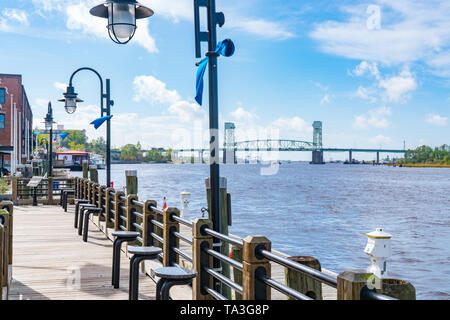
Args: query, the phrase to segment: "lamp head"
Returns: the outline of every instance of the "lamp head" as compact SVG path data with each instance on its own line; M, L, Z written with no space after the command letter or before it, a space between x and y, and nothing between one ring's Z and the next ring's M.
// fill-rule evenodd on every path
M146 7L134 0L108 0L104 3L96 6L90 10L90 14L94 16L108 19L108 23L107 26L109 35L112 41L119 44L127 44L133 37L137 28L136 19L146 18L151 16L155 13L151 9Z
M78 94L74 92L74 87L70 85L71 86L67 87L67 91L63 94L65 98L57 100L65 103L65 109L67 113L72 114L76 111L78 101L79 102L83 102L83 100L78 98Z

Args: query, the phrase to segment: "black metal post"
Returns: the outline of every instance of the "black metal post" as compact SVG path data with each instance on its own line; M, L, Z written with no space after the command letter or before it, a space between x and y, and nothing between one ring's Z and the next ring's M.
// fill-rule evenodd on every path
M107 116L111 116L111 108L114 104L113 100L111 100L110 89L110 79L106 79L106 91L104 94L103 85L103 79L99 73L95 69L87 67L83 67L76 70L70 77L69 86L72 87L72 82L75 75L79 72L83 70L87 70L95 73L99 79L100 83L100 99L101 117L103 117L105 111ZM111 123L110 119L107 120L106 139L106 186L110 188L111 176ZM106 101L106 110L104 107L104 98Z
M111 122L109 118L107 121L107 127L106 132L107 130L106 149L106 182L107 182L106 186L110 188L111 176ZM110 98L110 79L106 79L106 102L107 106L106 111L107 116L111 116L111 108L112 102ZM103 106L102 109L103 111Z
M219 163L220 159L219 139L218 100L218 90L217 61L218 53L216 53L217 37L216 27L217 23L216 16L217 18L215 0L208 0L207 6L208 42L208 54L209 94L209 119L210 141L210 185L211 189L210 198L210 215L213 225L213 230L217 232L221 232L220 205L219 181L220 177ZM213 249L220 252L221 248L221 241L214 237ZM213 267L218 270L222 267L219 259L213 258ZM215 279L214 284L214 289L221 293L221 283Z

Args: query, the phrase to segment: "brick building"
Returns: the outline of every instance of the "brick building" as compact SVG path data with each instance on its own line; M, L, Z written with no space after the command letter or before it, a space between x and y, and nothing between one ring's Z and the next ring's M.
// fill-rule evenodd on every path
M12 161L13 165L13 172L16 164L24 164L32 158L33 146L33 115L22 81L22 75L6 74L0 74L0 165L10 170Z

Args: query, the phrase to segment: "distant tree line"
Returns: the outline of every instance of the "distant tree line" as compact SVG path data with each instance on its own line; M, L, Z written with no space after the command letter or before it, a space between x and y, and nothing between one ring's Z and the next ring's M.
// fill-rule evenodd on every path
M417 148L413 150L407 150L403 159L400 159L399 163L404 163L421 164L425 163L430 164L450 164L450 146L445 144L441 146L433 148L424 145Z
M120 155L112 155L112 159L116 160L149 162L164 163L171 162L172 160L171 154L172 150L157 149L155 148L147 151L143 150L139 141L136 145L132 144L128 144L117 149L112 149L112 151L116 151ZM68 135L64 140L56 139L53 150L56 152L57 147L65 148L69 150L85 151L95 153L105 157L106 151L106 142L104 138L100 137L89 142L87 136L84 131L78 130L67 130ZM49 134L40 134L38 137L38 146L45 149L49 138Z

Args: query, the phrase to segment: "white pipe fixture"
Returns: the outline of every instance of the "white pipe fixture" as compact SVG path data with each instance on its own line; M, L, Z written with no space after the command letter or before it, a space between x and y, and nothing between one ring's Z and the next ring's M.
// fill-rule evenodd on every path
M386 260L392 255L391 242L392 235L388 233L384 232L382 228L378 228L374 231L366 234L368 238L368 242L363 252L370 256L371 265L367 268L367 272L372 273L378 278L386 278Z
M185 191L180 193L181 205L181 209L180 216L183 217L189 214L189 206L191 193Z

